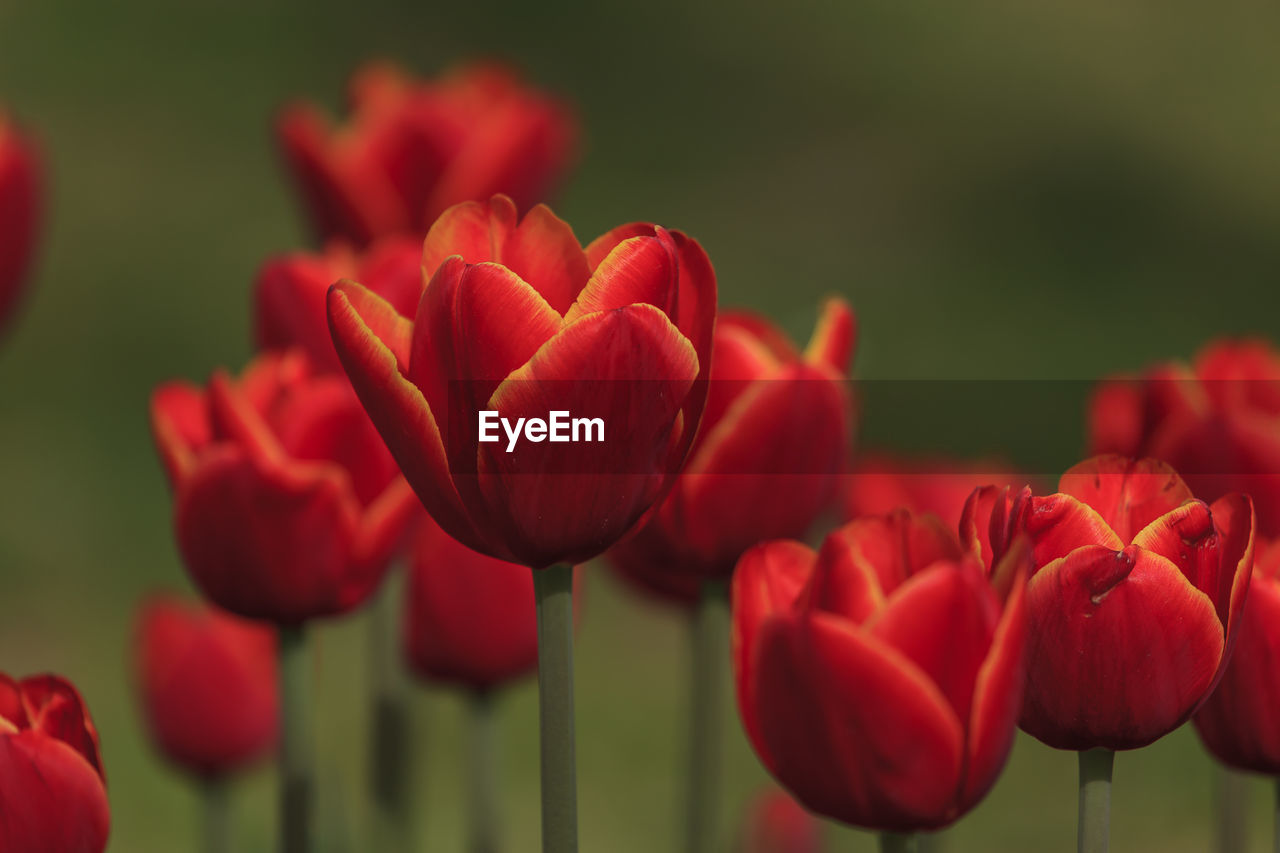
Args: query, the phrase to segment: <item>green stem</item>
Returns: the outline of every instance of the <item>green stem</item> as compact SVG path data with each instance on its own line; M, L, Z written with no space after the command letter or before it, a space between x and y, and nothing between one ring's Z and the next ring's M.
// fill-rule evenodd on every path
M533 572L537 612L539 666L538 670L541 760L542 853L577 853L577 819L574 729L573 640L574 619L572 595L573 568L566 564L558 564Z
M910 833L882 832L879 837L879 848L882 853L916 853L918 847L916 834Z
M707 581L704 586L691 622L692 654L688 753L690 760L686 801L688 809L686 831L686 853L706 853L717 849L716 834L722 777L722 736L726 703L725 684L728 655L728 617L726 585L723 581Z
M312 709L313 705L311 660L305 627L299 626L281 626L279 633L282 725L280 757L281 799L281 832L283 853L310 853L312 845L313 753Z
M203 813L202 818L202 848L205 853L227 853L231 852L229 786L224 776L217 775L202 778L201 796Z
M1249 780L1245 775L1220 765L1215 765L1214 776L1214 789L1217 853L1244 853L1247 846L1247 808L1249 789Z
M397 607L400 601L396 574L388 578L370 608L368 647L371 687L370 732L370 779L374 829L374 849L383 853L409 853L413 810L410 806L410 738L407 705L409 688L398 664Z
M486 691L471 694L469 706L471 727L470 736L469 789L470 853L496 853L499 849L500 824L499 811L495 700L492 694Z
M1280 779L1276 779L1276 797L1274 807L1274 828L1273 849L1276 853L1280 853Z
M1110 798L1114 751L1101 748L1079 751L1079 802L1077 843L1078 853L1107 853L1109 842Z

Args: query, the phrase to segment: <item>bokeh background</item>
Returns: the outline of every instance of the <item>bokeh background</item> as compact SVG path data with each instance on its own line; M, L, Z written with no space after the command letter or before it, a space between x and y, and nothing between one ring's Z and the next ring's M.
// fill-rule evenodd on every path
M194 848L197 804L193 790L149 752L135 715L127 656L133 604L153 585L186 586L169 531L169 498L146 431L146 396L157 381L241 364L248 355L248 286L260 260L306 239L267 132L273 107L299 94L337 105L346 75L360 60L384 55L426 74L478 53L508 58L578 103L588 137L580 168L556 207L585 240L619 222L648 218L688 231L704 242L720 273L723 302L767 310L796 335L807 335L820 296L839 291L855 303L864 330L857 372L875 378L1080 380L1191 351L1218 333L1280 334L1280 109L1280 51L1275 50L1280 8L1263 0L1034 3L994 0L964 2L672 0L616 5L585 0L491 3L331 2L0 0L0 99L41 135L52 175L47 235L26 310L0 348L0 670L64 672L82 688L101 731L113 810L113 852L160 853ZM622 853L676 849L688 638L679 618L633 598L604 571L594 571L578 648L579 756L583 850ZM1113 839L1118 850L1204 851L1210 843L1210 762L1187 730L1117 761ZM319 718L325 851L363 850L363 616L322 627ZM1075 760L1023 737L991 798L947 834L950 850L1069 849L1075 830ZM461 702L440 690L416 692L424 850L462 850ZM502 712L505 838L510 851L537 850L536 700L532 683L511 691ZM952 404L934 411L871 411L868 442L970 435L982 412ZM238 851L272 850L273 775L264 768L237 793ZM1043 471L1061 471L1081 452L1081 420L1065 416L1037 422L1019 461ZM766 781L733 716L727 716L726 838L746 795ZM1253 846L1260 851L1270 830L1263 784L1253 785ZM868 835L832 829L832 850L871 849Z

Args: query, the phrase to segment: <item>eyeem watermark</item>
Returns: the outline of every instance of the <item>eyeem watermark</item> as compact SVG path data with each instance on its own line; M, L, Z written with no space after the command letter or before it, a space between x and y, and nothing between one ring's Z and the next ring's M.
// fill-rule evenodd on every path
M547 419L537 418L517 418L513 425L509 418L501 417L497 411L481 410L478 415L479 441L483 443L496 443L502 440L498 430L500 426L507 439L506 452L512 453L522 434L526 440L536 443L546 441L557 443L604 442L604 420L600 418L571 418L569 411L559 410L549 411Z

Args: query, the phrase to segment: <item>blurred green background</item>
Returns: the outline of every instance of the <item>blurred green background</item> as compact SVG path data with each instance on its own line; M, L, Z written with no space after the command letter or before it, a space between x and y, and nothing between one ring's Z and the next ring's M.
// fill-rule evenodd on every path
M42 137L52 179L46 240L26 310L0 350L0 669L17 674L52 669L80 685L102 732L118 853L192 850L197 812L193 789L149 752L134 712L127 656L132 606L145 589L186 584L171 541L168 496L146 431L146 396L157 381L244 362L248 349L248 287L258 262L305 239L268 135L268 115L286 97L305 94L336 105L347 73L362 59L385 55L427 74L476 53L506 57L577 102L589 136L580 169L556 207L585 240L619 222L650 218L700 237L719 269L724 303L758 307L805 336L821 295L840 291L856 304L864 331L858 369L863 377L1084 379L1191 351L1217 333L1280 333L1280 122L1279 9L1263 0L1105 2L796 2L669 0L613 5L581 0L457 4L120 0L114 3L0 2L0 99ZM597 570L578 647L579 751L583 850L622 853L676 848L687 637L679 618L635 600ZM1118 850L1204 851L1209 845L1209 762L1190 732L1117 760L1113 839ZM321 807L329 850L363 850L363 616L321 629ZM1075 760L1023 738L992 796L947 836L951 850L1069 849L1074 835ZM461 850L460 702L437 690L416 695L425 849ZM537 849L535 695L528 683L512 691L503 709L506 844L512 852ZM237 796L238 850L272 850L273 779L269 768L249 778ZM745 796L766 781L733 716L727 718L726 837ZM1039 423L1034 464L1061 471L1079 455L1079 419ZM924 424L878 411L879 436L961 430L978 412L939 410ZM1270 831L1261 784L1254 788L1253 846L1260 851ZM869 849L867 835L832 829L833 850Z

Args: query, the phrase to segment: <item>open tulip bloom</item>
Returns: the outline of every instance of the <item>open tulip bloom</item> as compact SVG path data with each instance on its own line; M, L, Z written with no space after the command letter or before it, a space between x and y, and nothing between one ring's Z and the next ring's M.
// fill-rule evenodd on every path
M101 853L106 847L111 820L97 732L81 697L70 683L58 676L40 675L18 681L0 672L0 849L8 853Z
M714 272L699 244L680 233L641 223L616 228L583 249L569 226L540 204L519 220L512 200L498 195L488 203L460 203L434 223L423 245L423 270L428 281L413 319L401 315L389 302L356 282L341 282L330 290L328 309L333 341L352 384L395 459L430 514L445 532L474 551L536 569L542 733L544 850L576 850L576 817L572 725L572 565L600 554L628 532L667 491L689 452L705 404L716 299ZM527 442L485 441L481 418L486 411L507 425L551 418L555 411L601 423L601 441L551 444L526 431Z
M757 545L742 558L733 578L733 655L739 710L752 744L769 771L811 811L864 828L900 833L946 826L973 807L993 785L1011 748L1022 692L1025 621L1025 550L1011 549L990 577L978 557L964 551L956 535L930 515L918 518L903 509L886 516L853 521L829 535L818 552L794 540Z
M975 492L961 522L966 538L997 560L1015 536L1029 539L1035 569L1026 589L1029 625L1026 699L1019 726L1051 747L1081 751L1081 780L1109 788L1112 751L1146 746L1181 725L1206 701L1225 671L1237 636L1253 566L1254 520L1250 498L1232 493L1210 504L1197 500L1172 467L1155 460L1102 455L1081 463L1062 475L1057 494L1037 498L1029 489ZM1106 843L1106 817L1095 809L1080 825L1086 850Z

